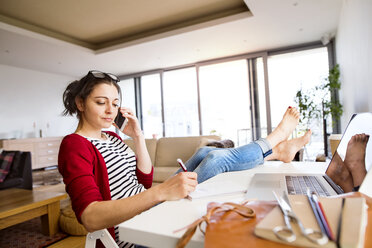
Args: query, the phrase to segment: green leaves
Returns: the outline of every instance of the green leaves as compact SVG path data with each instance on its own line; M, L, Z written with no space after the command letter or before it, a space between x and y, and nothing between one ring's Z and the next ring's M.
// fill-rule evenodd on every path
M313 119L326 118L330 115L337 120L340 118L343 112L343 107L336 97L331 97L331 94L335 95L336 92L340 89L341 85L339 78L340 76L339 65L335 65L329 72L329 76L319 85L311 89L307 90L301 89L296 92L295 101L297 103L299 111L301 115L300 122L309 124Z
M335 89L339 90L341 86L341 84L339 80L340 75L339 66L337 63L331 70L330 70L328 78L328 82L327 86L331 91L331 89Z

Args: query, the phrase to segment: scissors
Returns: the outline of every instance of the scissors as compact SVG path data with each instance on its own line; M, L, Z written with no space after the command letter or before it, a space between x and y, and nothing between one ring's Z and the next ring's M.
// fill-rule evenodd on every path
M295 214L289 204L289 200L285 193L282 195L285 197L279 197L273 190L273 193L277 201L284 216L285 226L277 226L273 228L273 231L278 238L282 240L290 243L296 240L296 235L293 230L291 222L297 223L302 235L306 237L310 241L318 245L322 245L328 242L328 238L325 234L320 231L315 230L310 228L304 228L303 224Z

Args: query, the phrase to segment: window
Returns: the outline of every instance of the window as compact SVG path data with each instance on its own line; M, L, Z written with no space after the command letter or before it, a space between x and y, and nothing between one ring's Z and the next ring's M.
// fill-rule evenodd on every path
M136 109L135 104L136 106L135 92L134 79L132 78L130 79L121 80L118 84L120 86L122 95L122 101L121 106L131 108L134 113L136 116ZM130 138L121 132L119 132L120 137L124 139Z
M197 63L192 66L188 65L181 69L164 69L164 72L142 76L124 83L122 87L124 104L134 106L134 88L139 89L137 93L138 111L142 113L142 124L146 138L167 136L168 137L218 134L223 139L232 139L238 147L248 143L255 139L267 136L270 127L272 131L279 123L285 111L288 106L295 106L295 93L302 87L303 89L312 88L327 77L329 68L328 61L328 52L326 47L311 48L307 46L295 52L291 52L270 54L270 51L259 53L243 55L223 63L220 59L206 63ZM323 153L324 148L322 123L314 122L307 127L300 125L293 133L293 137L302 136L307 128L312 129L313 133L311 142L305 151L307 158L314 159L317 154ZM332 130L329 120L327 130ZM267 72L268 78L264 78ZM199 85L199 96L197 90ZM270 101L270 106L266 105Z
M122 102L121 106L123 107L127 107L133 110L136 115L136 105L135 92L134 79L132 78L130 79L123 80L118 83L121 89L122 95Z
M200 93L201 111L202 131L204 135L214 134L219 135L224 139L231 139L236 143L238 139L238 130L251 128L249 91L248 84L248 69L246 60L237 60L235 61L210 65L200 67Z
M327 77L329 69L328 60L328 53L326 47L318 48L295 52L272 56L268 58L268 65L270 94L271 116L273 129L277 126L282 118L283 114L288 106L295 106L295 102L294 100L296 92L302 87L304 89L310 89L319 84ZM322 122L314 122L307 126L300 126L293 135L296 136L302 136L307 128L311 129L313 134L312 135L311 143L307 147L305 156L306 154L308 158L315 158L317 154L324 153Z
M258 99L257 103L259 106L258 111L259 109L260 123L260 128L261 128L260 132L261 136L259 137L266 137L268 133L267 126L267 121L266 100L265 82L264 77L264 68L263 59L261 58L257 58L256 61L256 73L258 92Z
M150 75L146 75L141 77L141 94L142 104L143 126L144 134L146 138L157 138L162 137L163 133L162 109L161 104L161 95L160 74L152 74Z
M195 67L170 71L164 73L163 82L164 106L164 112L165 134L167 137L194 136L200 135L199 134L198 99L197 94L196 72Z

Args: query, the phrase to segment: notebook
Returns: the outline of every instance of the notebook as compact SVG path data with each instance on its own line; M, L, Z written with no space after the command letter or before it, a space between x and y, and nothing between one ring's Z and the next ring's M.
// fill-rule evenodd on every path
M340 180L340 178L335 178L331 172L335 167L340 159L344 161L346 152L348 148L348 144L350 140L354 135L364 133L372 136L372 113L366 113L354 114L344 132L340 142L329 164L325 174L294 174L272 173L258 173L254 175L248 187L246 195L246 199L275 200L272 191L282 192L284 191L291 195L296 194L306 194L306 188L319 193L317 194L321 196L330 196L344 193L351 190L343 184L345 180ZM372 137L368 142L365 151L365 168L367 172L372 166ZM367 192L362 192L368 195L371 195ZM369 177L368 173L365 178ZM366 187L361 187L365 189Z

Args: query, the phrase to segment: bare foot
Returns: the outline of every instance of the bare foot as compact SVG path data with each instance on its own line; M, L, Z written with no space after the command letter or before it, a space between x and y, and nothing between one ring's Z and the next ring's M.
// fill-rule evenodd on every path
M352 176L348 169L344 164L344 163L336 151L330 164L326 173L332 180L333 181L342 188L344 192L351 192L353 189L354 185L353 181Z
M280 142L285 141L289 138L290 134L293 132L299 121L299 117L300 115L298 111L295 107L288 107L283 117L283 118L279 124L272 133L269 134L266 139L270 143L272 147L274 147L280 143Z
M297 138L280 142L278 145L273 148L273 153L264 159L267 160L272 160L274 159L279 160L285 163L288 163L292 161L298 151L303 147L310 141L311 135L312 134L311 130L308 130L305 134L304 136Z
M345 157L344 163L350 172L353 178L354 187L360 186L367 172L365 166L365 153L367 144L369 139L369 135L364 134L357 134L353 136L348 143L347 149Z

